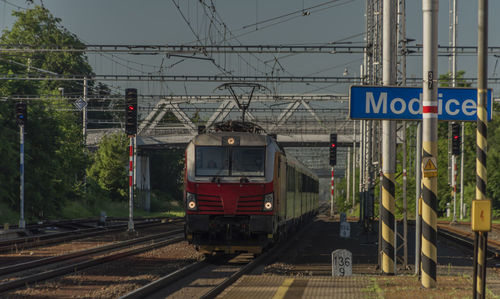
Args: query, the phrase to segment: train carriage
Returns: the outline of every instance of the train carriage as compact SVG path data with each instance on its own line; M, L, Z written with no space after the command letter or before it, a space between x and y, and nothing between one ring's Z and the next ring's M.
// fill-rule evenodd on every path
M247 123L237 126L240 130L234 130L234 124L222 126L230 131L220 130L198 135L187 146L186 153L184 202L186 210L186 239L204 253L220 252L229 253L241 252L260 253L263 249L313 217L318 210L318 178L298 161L286 155L273 138L268 135L256 132L255 126L251 126Z

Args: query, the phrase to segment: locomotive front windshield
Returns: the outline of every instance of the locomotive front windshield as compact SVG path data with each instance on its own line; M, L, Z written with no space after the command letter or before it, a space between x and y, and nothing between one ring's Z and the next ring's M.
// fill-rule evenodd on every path
M195 153L195 176L248 176L252 177L259 176L264 176L265 172L265 147L226 147L204 146L197 146Z

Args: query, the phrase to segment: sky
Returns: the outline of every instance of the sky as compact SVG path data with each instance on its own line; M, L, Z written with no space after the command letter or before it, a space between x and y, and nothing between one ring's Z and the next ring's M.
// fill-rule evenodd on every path
M121 0L44 0L43 4L55 16L62 19L62 25L88 44L193 44L199 38L202 43L214 44L251 45L285 44L318 45L334 42L349 42L353 45L363 45L363 34L365 30L365 0L275 0L271 1L257 0L204 0L205 6L198 0L183 0L167 1L153 0L143 1ZM236 75L260 76L273 73L285 76L342 76L347 69L349 76L359 76L362 54L314 54L288 55L279 53L275 55L228 55L216 54L212 57L220 66ZM221 70L208 60L187 59L162 55L149 56L88 54L88 59L96 74L132 75L138 74L193 75L211 75L220 74ZM106 82L119 90L136 86L144 94L213 94L215 89L220 83L185 82L181 83L151 82ZM458 46L475 46L477 41L477 1L467 0L458 0ZM278 93L336 93L347 94L348 86L344 84L275 84L267 87ZM422 1L407 0L407 37L415 40L414 44L422 44ZM14 21L11 11L33 7L22 0L0 0L0 30L8 30ZM439 45L448 45L449 1L440 0L439 5ZM500 28L500 19L492 17L492 12L500 11L500 1L489 1L489 46L500 46L500 37L495 28ZM466 77L476 77L477 64L475 56L458 56L458 69L466 71ZM421 78L422 56L408 57L408 77ZM489 56L488 76L498 77L496 67L497 57ZM448 69L448 59L442 56L439 60L439 73L446 73ZM210 25L210 19L214 15L226 25L225 30L222 26ZM34 0L35 4L40 5L41 0ZM239 35L237 39L226 40ZM209 7L213 2L215 9Z

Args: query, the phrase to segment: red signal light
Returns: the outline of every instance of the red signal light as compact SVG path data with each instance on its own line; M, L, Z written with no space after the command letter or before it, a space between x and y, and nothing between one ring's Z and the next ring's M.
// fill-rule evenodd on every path
M137 132L137 115L138 111L137 96L137 89L131 88L125 90L125 128L125 133L128 135L135 135Z
M336 144L331 144L331 147L336 147Z

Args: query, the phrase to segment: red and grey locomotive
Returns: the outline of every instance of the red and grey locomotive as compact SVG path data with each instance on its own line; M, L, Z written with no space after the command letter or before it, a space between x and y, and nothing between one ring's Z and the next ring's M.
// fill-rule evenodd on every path
M204 253L220 252L229 253L241 252L260 253L263 249L313 217L318 211L318 178L298 161L287 155L271 136L265 134L255 124L230 122L216 125L214 131L197 135L187 146L186 153L184 202L186 211L186 239Z

